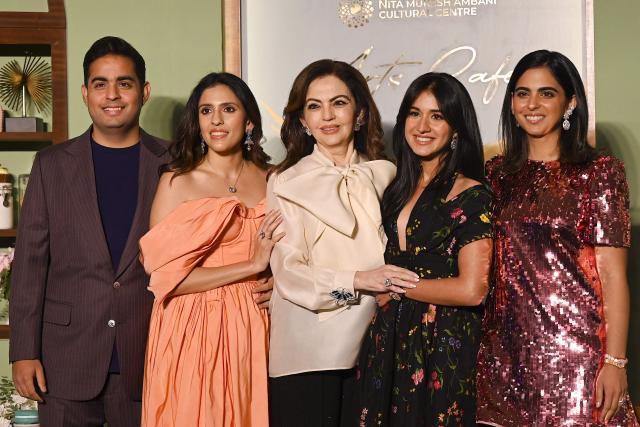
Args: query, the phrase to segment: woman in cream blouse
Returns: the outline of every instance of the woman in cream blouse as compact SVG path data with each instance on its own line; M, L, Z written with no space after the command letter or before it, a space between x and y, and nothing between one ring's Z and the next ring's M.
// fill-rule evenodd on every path
M386 187L395 175L395 166L384 159L380 116L363 77L357 70L344 62L321 60L308 65L295 79L285 111L281 136L287 148L287 156L269 179L267 194L269 208L281 210L283 222L276 233L284 231L286 236L275 246L270 262L276 284L271 301L271 338L269 359L271 424L277 426L339 426L341 410L348 410L349 387L353 379L355 363L364 333L375 310L374 293L391 291L401 293L417 281L415 273L384 263L385 236L381 224L379 201Z

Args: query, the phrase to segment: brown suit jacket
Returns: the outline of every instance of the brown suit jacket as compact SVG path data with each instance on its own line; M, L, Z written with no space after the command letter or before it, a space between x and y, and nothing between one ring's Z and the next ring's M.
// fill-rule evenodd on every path
M148 279L138 259L140 237L148 231L150 210L157 186L159 166L168 160L166 143L141 131L141 140L137 206L132 225L117 271L113 268L101 221L97 198L89 132L61 144L46 148L36 155L20 218L12 276L10 303L11 334L9 360L39 359L43 362L49 395L71 400L87 400L96 397L104 386L108 372L114 340L117 345L122 381L132 399L140 401L145 349L153 297L147 289Z

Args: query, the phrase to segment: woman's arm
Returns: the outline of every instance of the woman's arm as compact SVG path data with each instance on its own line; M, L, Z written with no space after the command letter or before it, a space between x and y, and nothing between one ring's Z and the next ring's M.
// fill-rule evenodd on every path
M402 286L414 286L416 274L407 270L393 266L382 266L374 270L363 272L352 270L338 270L314 265L309 250L308 238L313 239L315 230L304 229L310 227L304 221L302 208L278 197L273 192L273 187L276 176L272 176L269 180L267 192L268 207L282 211L283 219L281 229L286 232L286 237L274 248L271 259L271 268L273 272L277 291L285 299L297 305L316 311L338 308L337 301L332 295L332 291L344 291L354 295L356 290L364 290L381 292L389 290L384 285L384 278L395 279L393 289L400 293Z
M170 295L175 296L203 292L223 286L258 274L267 269L271 251L275 245L284 235L272 235L275 229L281 221L280 212L272 211L265 216L256 237L254 254L249 260L218 267L197 267L191 271L187 277L174 288ZM179 188L179 184L172 184L171 179L172 173L165 173L160 178L156 195L152 207L150 225L154 226L175 209L183 202L186 192ZM234 233L239 230L229 229L222 233ZM264 232L264 236L271 236L272 238L261 238L260 232Z
M606 331L606 353L618 359L625 359L629 320L629 293L626 275L627 259L627 248L596 246L595 251L596 265L602 285ZM596 406L601 410L600 420L607 423L619 408L619 400L624 397L627 390L627 382L626 369L618 367L605 363L599 373L596 385Z
M285 234L272 235L282 220L279 211L270 211L265 217L258 231L254 245L255 249L253 255L249 260L218 267L197 267L179 284L175 287L171 295L176 296L207 291L262 273L269 265L270 254L276 244Z
M489 276L492 257L492 251L493 243L492 239L480 239L472 242L462 247L458 254L458 262L459 276L442 279L421 279L416 289L407 289L404 296L418 301L441 305L456 306L476 306L482 303L488 291Z

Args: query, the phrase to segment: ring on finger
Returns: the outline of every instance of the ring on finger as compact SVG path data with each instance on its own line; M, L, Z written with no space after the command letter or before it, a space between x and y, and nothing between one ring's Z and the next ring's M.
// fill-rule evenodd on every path
M626 398L622 397L618 400L618 404L621 405L623 405L625 403L625 399Z
M391 279L387 278L385 278L383 283L385 288L390 288L388 287L392 286L392 282Z
M264 239L266 235L264 231L262 231L258 233L258 235L260 239Z

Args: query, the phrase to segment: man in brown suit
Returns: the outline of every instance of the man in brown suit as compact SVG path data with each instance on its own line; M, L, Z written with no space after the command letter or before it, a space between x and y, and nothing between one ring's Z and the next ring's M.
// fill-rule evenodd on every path
M115 37L105 37L95 42L85 55L82 94L92 120L92 127L83 135L41 151L36 155L18 229L10 305L11 330L10 353L16 390L23 396L39 401L41 426L101 426L106 422L112 427L139 425L144 356L149 319L153 298L147 289L148 279L138 259L138 240L148 230L150 208L156 190L159 166L167 161L166 144L147 134L139 126L140 110L150 95L150 86L145 79L145 60L128 42Z

